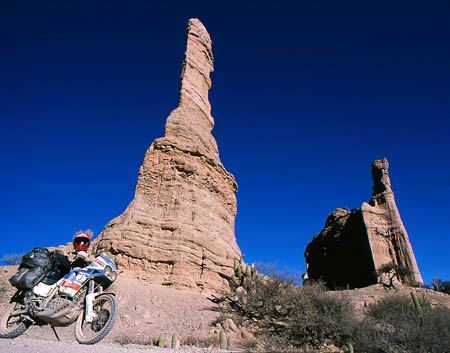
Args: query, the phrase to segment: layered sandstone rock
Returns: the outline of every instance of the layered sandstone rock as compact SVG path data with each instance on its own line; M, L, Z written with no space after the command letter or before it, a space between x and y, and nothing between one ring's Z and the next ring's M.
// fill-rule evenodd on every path
M377 160L372 163L373 192L371 200L367 203L363 203L360 209L350 211L342 208L335 209L328 217L324 229L319 233L315 235L311 243L306 247L305 255L307 266L306 278L317 279L322 278L330 287L363 287L377 282L377 269L384 264L391 263L402 265L411 270L412 275L405 278L397 278L401 282L412 282L423 283L407 233L396 205L388 173L389 165L387 159Z
M237 184L232 174L226 171L219 158L217 144L211 132L214 126L208 95L211 84L210 74L213 70L212 44L209 34L198 19L190 19L187 25L187 47L182 65L181 82L177 107L168 117L165 128L165 136L154 141L146 153L143 164L140 169L134 198L123 214L108 223L96 242L94 251L111 251L121 268L130 269L154 283L180 288L211 291L227 288L232 272L233 260L242 257L234 233L235 216L237 212L236 197Z

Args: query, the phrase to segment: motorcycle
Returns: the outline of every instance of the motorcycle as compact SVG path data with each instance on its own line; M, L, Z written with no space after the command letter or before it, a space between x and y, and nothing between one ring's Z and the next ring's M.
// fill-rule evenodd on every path
M118 303L113 292L105 291L114 282L117 276L117 267L110 255L106 253L101 253L87 266L83 268L75 268L68 274L55 283L50 285L42 282L37 283L31 290L20 289L14 294L6 311L0 318L0 338L15 338L22 334L32 325L50 325L57 339L60 340L54 327L63 327L71 325L76 321L74 334L77 341L81 344L95 344L104 338L112 329L118 315Z

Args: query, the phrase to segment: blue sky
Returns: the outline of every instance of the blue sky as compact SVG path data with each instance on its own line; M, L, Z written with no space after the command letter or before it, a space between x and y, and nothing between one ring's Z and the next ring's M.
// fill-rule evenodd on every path
M31 247L56 245L70 241L75 230L91 227L97 236L109 220L122 213L134 196L138 170L146 150L154 139L163 136L166 117L176 107L181 63L185 47L185 21L197 16L212 36L215 65L210 99L216 124L213 130L224 166L235 175L239 186L236 237L247 262L272 262L282 269L305 272L304 249L315 233L321 230L328 214L337 207L357 208L371 197L370 163L386 156L391 164L390 175L397 203L426 284L435 276L450 280L450 232L447 226L450 195L448 176L450 172L450 6L447 1L419 2L378 2L370 5L343 1L222 2L213 6L212 2L140 1L18 1L0 3L0 61L0 114L3 127L0 132L2 253L27 252Z

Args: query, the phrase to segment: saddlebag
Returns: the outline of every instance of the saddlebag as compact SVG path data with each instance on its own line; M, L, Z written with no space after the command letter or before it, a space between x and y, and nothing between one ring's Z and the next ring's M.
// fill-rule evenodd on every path
M39 266L34 268L20 268L18 272L12 276L9 280L12 286L21 289L30 289L34 287L44 276L43 270Z
M19 267L19 271L8 280L14 287L22 289L30 289L34 287L44 276L51 267L51 262L50 253L47 249L43 248L34 248L32 251L24 255L22 259L21 263Z

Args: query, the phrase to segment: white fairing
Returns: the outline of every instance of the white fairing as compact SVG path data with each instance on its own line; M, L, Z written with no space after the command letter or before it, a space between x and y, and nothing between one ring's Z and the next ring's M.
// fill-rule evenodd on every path
M55 285L57 284L52 285L48 285L41 282L39 282L33 289L34 294L39 295L37 296L47 297L52 289L57 286Z

